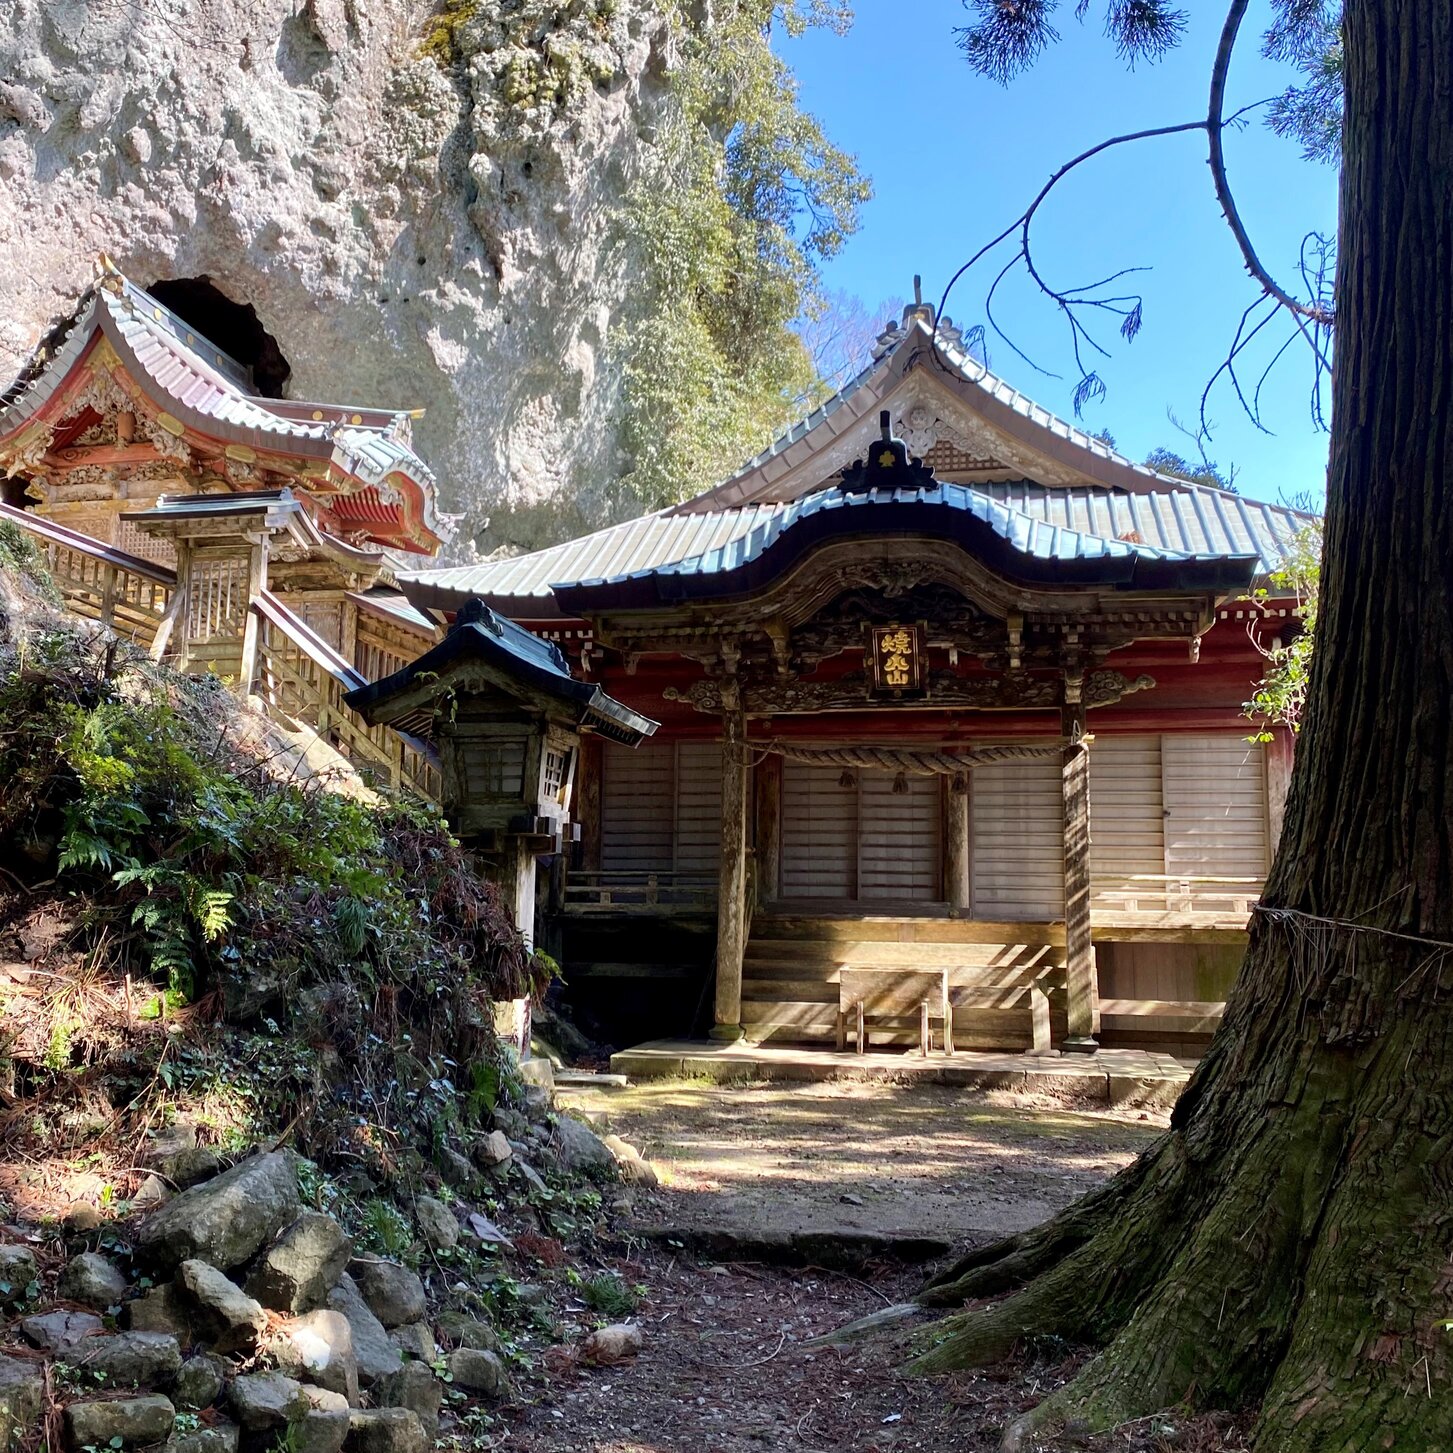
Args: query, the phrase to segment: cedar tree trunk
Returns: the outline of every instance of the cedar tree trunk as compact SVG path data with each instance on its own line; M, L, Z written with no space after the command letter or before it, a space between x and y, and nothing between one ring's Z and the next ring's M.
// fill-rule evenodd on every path
M969 1307L927 1329L916 1365L930 1371L994 1360L1021 1338L1058 1334L1100 1349L1078 1378L1006 1433L1005 1447L1026 1447L1033 1429L1081 1418L1098 1430L1172 1405L1258 1409L1254 1440L1258 1453L1349 1453L1453 1449L1453 1067L1453 277L1453 5L1447 0L1348 0L1336 362L1321 617L1307 714L1278 854L1223 1026L1175 1110L1169 1134L1116 1179L1036 1230L967 1256L923 1293L927 1303Z

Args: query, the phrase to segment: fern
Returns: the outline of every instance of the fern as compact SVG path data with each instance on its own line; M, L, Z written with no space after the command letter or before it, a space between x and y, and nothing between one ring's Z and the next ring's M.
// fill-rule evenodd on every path
M347 957L356 958L363 953L366 944L369 925L369 912L366 906L356 898L350 895L339 900L333 911L333 923L340 948Z

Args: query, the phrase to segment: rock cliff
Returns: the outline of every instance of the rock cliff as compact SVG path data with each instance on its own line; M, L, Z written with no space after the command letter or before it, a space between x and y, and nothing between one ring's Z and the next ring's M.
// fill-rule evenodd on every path
M12 0L0 61L0 378L12 371L87 285L101 251L139 282L205 277L230 300L252 307L291 370L287 396L427 408L414 437L440 475L444 508L462 513L461 544L526 545L619 512L618 374L607 354L615 330L653 300L634 294L620 208L673 102L669 83L679 26L674 5L643 0L452 0L446 15L419 0Z

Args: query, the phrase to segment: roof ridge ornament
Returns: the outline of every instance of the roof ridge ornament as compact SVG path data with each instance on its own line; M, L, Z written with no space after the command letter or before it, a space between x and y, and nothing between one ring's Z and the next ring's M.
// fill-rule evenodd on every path
M842 471L840 489L847 494L868 493L876 489L925 489L935 487L934 471L919 458L910 455L906 443L892 434L890 412L886 408L879 413L880 439L870 449L866 460L856 459Z
M933 303L923 301L921 275L914 274L914 301L904 306L900 320L886 325L875 341L871 354L873 362L879 361L907 337L915 320L921 320L927 330L943 343L960 351L966 351L962 331L947 315L938 318Z

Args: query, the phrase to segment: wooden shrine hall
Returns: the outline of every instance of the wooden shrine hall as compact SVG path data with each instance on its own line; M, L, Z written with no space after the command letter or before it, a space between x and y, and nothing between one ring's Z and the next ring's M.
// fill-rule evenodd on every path
M1275 842L1290 760L1290 738L1258 742L1242 710L1264 665L1258 648L1297 628L1294 602L1253 598L1309 517L1141 467L1035 405L970 357L956 329L916 305L883 334L865 371L730 479L681 505L530 555L462 568L400 572L399 584L417 609L448 615L477 598L561 647L575 672L661 728L635 749L586 734L576 782L580 843L556 857L540 906L539 939L561 958L578 1007L616 1042L691 1034L831 1045L863 1007L871 1043L950 1042L960 1048L1089 1049L1100 1043L1195 1045L1215 1026Z

